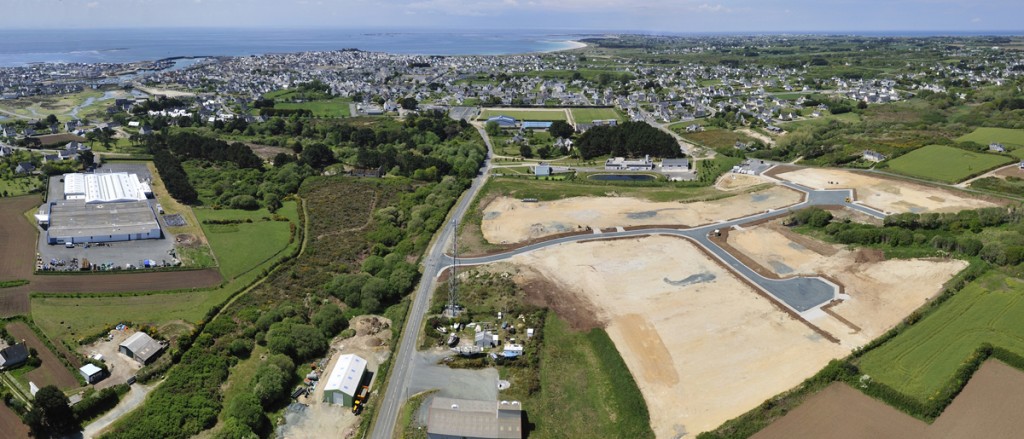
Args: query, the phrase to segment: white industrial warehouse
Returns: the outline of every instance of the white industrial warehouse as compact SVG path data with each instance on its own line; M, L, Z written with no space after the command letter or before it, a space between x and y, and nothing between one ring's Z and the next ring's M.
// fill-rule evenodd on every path
M62 200L50 200L36 216L40 224L46 226L47 242L51 244L108 242L163 238L162 232L154 211L147 199L153 195L149 185L139 180L138 175L126 173L82 174L65 174Z

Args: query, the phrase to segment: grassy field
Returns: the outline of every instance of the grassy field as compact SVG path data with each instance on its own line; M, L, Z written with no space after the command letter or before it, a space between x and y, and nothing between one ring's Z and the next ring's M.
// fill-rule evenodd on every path
M583 332L572 332L567 323L550 312L545 327L540 369L541 391L523 400L523 407L529 416L529 422L537 426L530 435L532 439L587 437L654 438L645 402L633 378L607 333L600 329Z
M563 121L567 120L567 116L564 110L519 110L511 111L498 108L496 109L484 109L478 119L483 120L493 117L502 115L511 117L521 121Z
M696 133L686 133L685 130L686 125L677 125L676 132L686 139L690 141L709 148L731 148L735 146L736 142L742 142L750 145L755 139L741 133L713 127L706 128L705 131Z
M895 172L916 177L950 183L955 183L1001 165L1009 163L1013 160L1006 157L990 154L972 152L952 147L939 145L930 145L916 150L896 158L888 162L889 168Z
M613 108L574 108L570 110L576 123L589 123L595 120L605 120L612 119L621 120L622 118L620 114Z
M334 98L336 99L311 101L300 103L283 102L275 103L274 109L308 109L317 117L350 117L350 107L351 99L345 98Z
M1005 146L1010 147L1024 147L1024 130L1017 129L993 128L981 127L966 135L960 137L956 140L962 142L969 141L984 145L987 145L994 142L1001 143Z
M252 269L281 251L288 245L290 236L290 224L298 225L298 217L295 201L288 201L277 213L286 217L290 221L267 221L274 215L265 209L250 211L227 209L216 210L210 209L194 209L195 213L200 222L220 267L221 274L227 279L232 279ZM236 224L206 224L207 221L225 221L223 220L253 221Z
M860 364L861 371L876 380L923 401L932 396L947 383L961 363L984 342L1007 349L1018 354L1024 354L1024 322L1019 317L1024 311L1024 281L993 271L968 285L934 312L893 339L862 357Z

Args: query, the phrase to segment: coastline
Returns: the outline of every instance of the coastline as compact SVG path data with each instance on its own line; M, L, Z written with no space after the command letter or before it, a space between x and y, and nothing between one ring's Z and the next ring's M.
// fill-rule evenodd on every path
M547 50L540 53L553 53L574 50L585 48L590 44L575 40L568 40L563 42L569 45L569 47L559 48L557 49Z

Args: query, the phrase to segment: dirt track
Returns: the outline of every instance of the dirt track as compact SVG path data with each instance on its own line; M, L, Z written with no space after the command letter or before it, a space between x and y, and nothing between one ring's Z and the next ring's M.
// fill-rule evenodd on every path
M0 289L0 316L6 316L29 313L29 292L60 293L125 292L188 289L213 287L221 283L222 278L216 269L209 269L179 272L149 272L113 274L34 275L34 268L37 240L35 229L24 216L24 212L40 204L37 195L0 199L0 280L12 280L21 279L30 281L29 285L13 288Z
M837 383L810 397L798 407L760 432L754 435L754 439L812 438L853 439L871 438L878 439L924 438L933 439L947 439L977 437L994 438L1020 437L1020 432L1024 430L1024 419L1020 415L1020 407L1024 406L1024 373L998 361L987 361L975 374L958 397L934 423L929 425L866 395L844 384Z

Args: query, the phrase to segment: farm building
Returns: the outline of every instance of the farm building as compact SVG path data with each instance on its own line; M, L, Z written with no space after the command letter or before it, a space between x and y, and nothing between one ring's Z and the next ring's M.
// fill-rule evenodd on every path
M510 116L499 115L487 119L487 122L495 122L499 127L504 128L514 128L517 122L515 118L509 117Z
M366 377L367 367L366 360L354 354L346 354L339 357L327 380L323 400L325 402L347 406L352 406L353 401Z
M483 331L475 334L474 345L478 347L485 348L493 348L499 344L499 338L497 334L494 334L489 331Z
M534 176L548 176L552 175L552 169L550 165L541 163L534 167Z
M119 345L119 352L135 360L143 365L148 364L162 350L164 346L143 332L137 332Z
M79 368L79 372L83 377L88 384L94 384L100 381L104 378L104 373L102 369L93 364L89 363Z
M48 244L103 242L123 241L162 238L162 232L153 209L147 201L126 202L106 204L87 204L80 200L50 202L44 209L48 212L36 216L41 224L50 224L46 231Z
M25 343L19 343L0 350L0 370L7 370L19 366L27 361L29 354L28 348L26 347Z
M661 164L662 168L662 171L668 172L671 171L685 171L689 169L689 163L688 159L681 158L679 159L664 159Z
M427 432L428 439L518 439L523 438L522 407L518 401L482 401L435 397L430 405L428 417Z
M616 157L607 159L605 165L605 170L629 170L633 171L640 170L654 170L654 163L650 160L649 156L646 156L642 159L629 160L622 157Z

